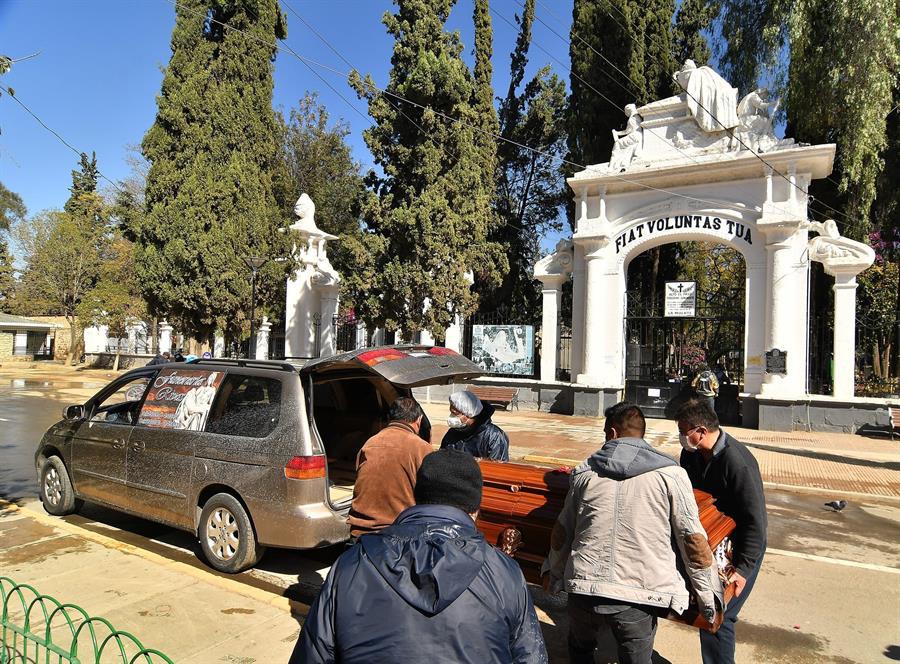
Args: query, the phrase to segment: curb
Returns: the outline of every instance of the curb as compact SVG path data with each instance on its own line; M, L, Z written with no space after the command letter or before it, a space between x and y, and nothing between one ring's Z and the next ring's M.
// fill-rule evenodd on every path
M190 576L196 580L216 586L226 591L238 594L258 602L279 608L291 613L291 603L288 598L231 579L218 576L179 561L173 561L159 554L145 550L131 544L120 542L110 537L83 529L62 519L23 508L0 498L0 509L14 511L43 524L51 526L111 549L134 555L182 574Z

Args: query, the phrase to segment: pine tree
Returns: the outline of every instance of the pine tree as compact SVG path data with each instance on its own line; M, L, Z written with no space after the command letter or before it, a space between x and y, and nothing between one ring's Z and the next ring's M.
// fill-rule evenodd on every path
M278 141L272 102L275 39L286 37L286 25L276 0L188 0L178 4L171 42L172 55L163 80L156 120L145 136L141 149L151 165L147 178L146 216L137 235L136 266L152 313L182 321L197 338L208 341L216 328L236 336L246 334L250 304L250 273L242 259L247 256L275 257L278 226L290 223L281 217L273 183L278 167ZM281 266L271 261L256 279L263 282L284 272Z
M367 243L373 255L365 268L369 290L350 294L355 308L368 324L410 334L425 328L440 340L456 314L469 315L477 306L477 297L470 289L466 274L471 271L482 284L496 284L507 264L499 246L486 240L494 219L483 171L484 148L475 129L479 115L473 107L476 80L460 57L462 47L456 34L443 30L455 0L397 0L397 14L385 13L384 22L395 41L386 93L377 91L371 78L354 74L352 81L359 95L367 99L375 124L363 137L385 176L371 180L377 194L364 209L368 230ZM462 121L452 122L440 117L438 113ZM412 101L415 105L389 95L393 94Z

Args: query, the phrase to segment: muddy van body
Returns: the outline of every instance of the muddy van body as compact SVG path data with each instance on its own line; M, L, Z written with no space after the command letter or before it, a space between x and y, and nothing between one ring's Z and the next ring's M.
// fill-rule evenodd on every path
M398 396L409 396L413 387L454 382L478 376L482 371L467 358L441 347L391 346L360 350L301 363L270 361L211 359L138 368L116 378L85 403L66 407L63 419L47 430L34 454L41 499L48 513L61 515L76 511L84 500L195 533L208 563L220 571L237 572L256 564L267 546L307 550L344 541L350 536L346 518L352 497L356 454L366 440L388 423L388 407Z

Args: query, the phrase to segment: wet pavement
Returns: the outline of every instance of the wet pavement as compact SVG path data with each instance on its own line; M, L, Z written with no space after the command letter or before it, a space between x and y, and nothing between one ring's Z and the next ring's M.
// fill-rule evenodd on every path
M255 569L231 577L206 567L191 534L90 504L62 520L47 516L35 500L37 485L32 466L33 450L44 430L58 418L64 404L82 402L104 384L106 380L8 379L0 375L0 495L18 499L22 510L0 509L0 570L64 600L84 605L183 662L284 662L308 607L342 546L310 552L270 550ZM835 494L812 486L804 486L805 493L768 488L769 547L762 574L738 625L738 662L812 663L877 662L900 658L900 504L886 496L852 496L846 509L836 514L822 505ZM836 465L831 474L861 470L896 473L893 448L880 442L863 441L853 454L845 454L846 439L796 435L787 451L780 433L751 431L744 437L762 453ZM602 437L602 422L589 418L557 419L501 412L499 419L514 440L513 453L521 457L539 452L560 458L579 457ZM668 621L660 621L654 662L699 662L699 648L695 631ZM551 597L532 587L552 662L565 662L566 619L564 597ZM667 423L651 420L651 442L662 450L675 453ZM437 441L442 434L441 409L430 405ZM890 489L899 489L890 473L886 479ZM276 612L267 597L282 602Z

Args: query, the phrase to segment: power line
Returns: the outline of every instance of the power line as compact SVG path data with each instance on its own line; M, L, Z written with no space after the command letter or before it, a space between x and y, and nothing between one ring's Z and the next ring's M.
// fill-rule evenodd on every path
M598 173L644 189L655 191L680 198L710 205L745 211L749 206L719 201L707 200L652 186L642 182L629 179L619 174L602 171L594 166L584 165L523 144L488 131L425 105L415 102L390 91L371 84L372 89L399 101L407 103L422 110L426 110L445 120L465 126L477 132L491 136L496 140L500 140L567 165L573 166L585 171ZM269 42L219 20L210 18L203 14L185 7L176 0L166 0L178 8L205 18L214 23L272 47L281 50L277 42ZM350 79L350 74L339 70L310 58L291 51L289 52L295 57L346 79Z
M67 141L57 132L50 127L27 106L20 100L17 95L8 95L17 103L45 129L55 136L57 139L72 151L79 157L87 154L77 149ZM121 193L126 193L119 185L107 177L97 168L98 175L105 180Z

